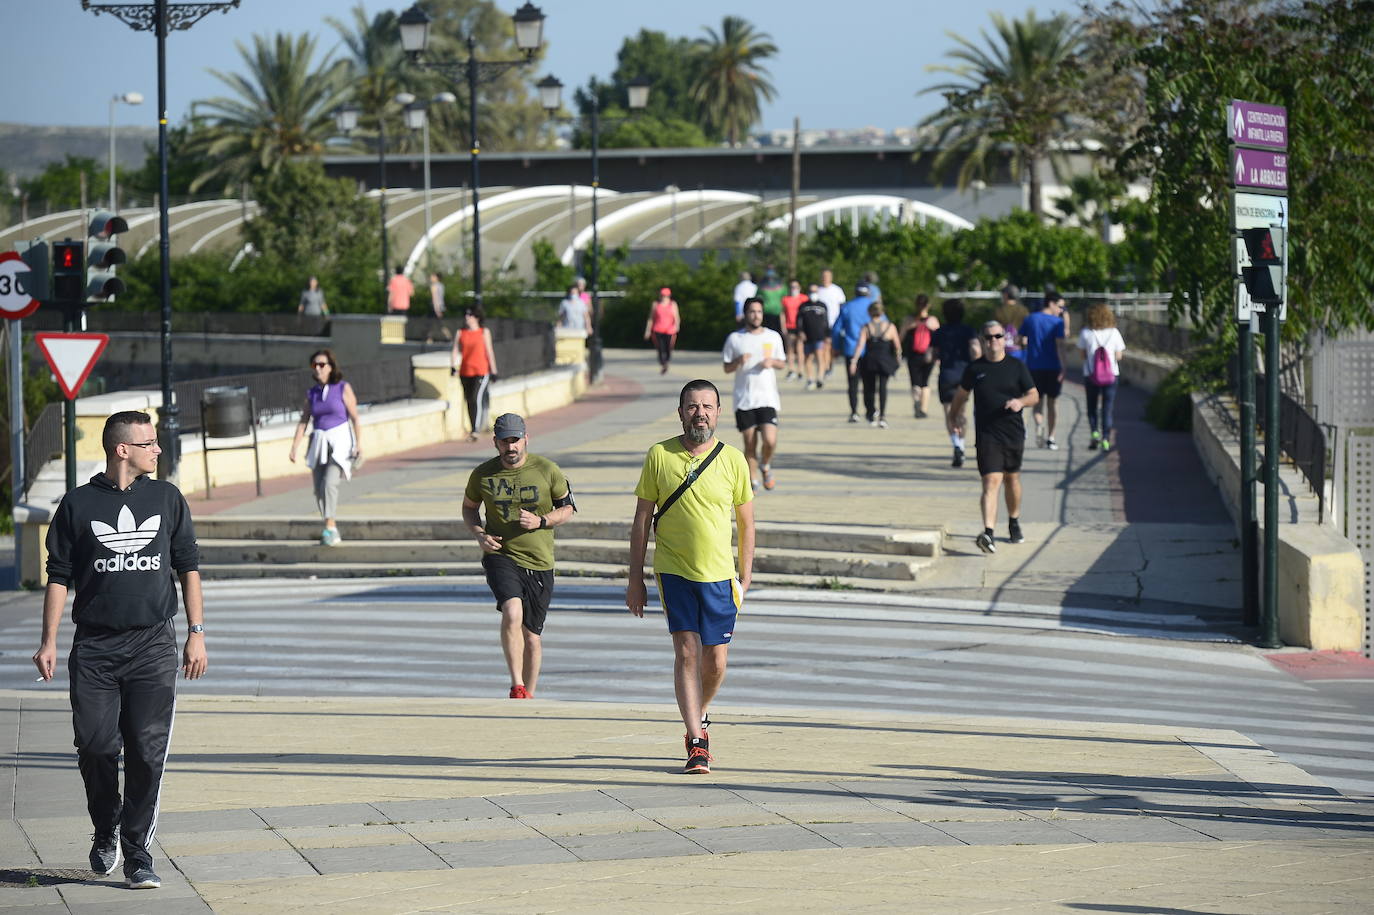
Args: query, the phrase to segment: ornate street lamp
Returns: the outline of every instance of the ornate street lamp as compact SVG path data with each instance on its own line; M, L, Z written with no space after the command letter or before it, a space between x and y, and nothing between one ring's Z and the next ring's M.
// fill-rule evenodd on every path
M169 31L188 29L211 12L226 12L239 6L240 1L176 3L158 0L154 3L123 3L99 6L89 0L82 0L82 10L113 15L135 31L152 31L156 35L158 82L159 239L160 271L162 404L159 410L159 434L162 450L159 460L159 479L176 477L180 459L180 428L177 408L172 390L171 306L168 159L167 143L166 38Z
M588 347L588 368L592 383L599 381L603 366L602 340L600 335L601 311L599 296L599 255L598 210L599 168L599 134L603 124L619 124L631 118L600 118L597 82L593 79L588 93L590 100L589 133L591 138L592 200L590 267L588 274L592 304L592 331ZM557 118L556 114L561 108L561 82L551 74L536 84L540 92L541 104L552 119L579 122L580 118ZM629 109L638 112L647 107L650 83L647 78L640 76L627 84Z
M450 59L436 60L422 59L429 45L431 20L417 2L398 17L402 47L416 65L441 72L450 79L464 78L468 92L470 139L470 168L472 192L473 284L475 303L479 308L483 305L480 227L480 147L477 111L477 90L481 84L492 81L510 69L529 65L542 44L542 29L545 18L541 10L527 1L513 16L517 48L523 53L522 59L493 61L477 59L474 37L470 32L466 40L467 58L463 60Z

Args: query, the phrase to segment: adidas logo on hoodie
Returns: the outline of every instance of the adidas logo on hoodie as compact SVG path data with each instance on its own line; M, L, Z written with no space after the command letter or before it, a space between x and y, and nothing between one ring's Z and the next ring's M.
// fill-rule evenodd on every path
M161 555L143 556L134 555L153 541L160 528L161 515L152 515L140 523L136 523L130 508L126 505L121 508L114 527L102 521L91 520L92 531L100 543L116 554L113 558L102 558L94 561L93 567L96 572L152 571L161 569Z

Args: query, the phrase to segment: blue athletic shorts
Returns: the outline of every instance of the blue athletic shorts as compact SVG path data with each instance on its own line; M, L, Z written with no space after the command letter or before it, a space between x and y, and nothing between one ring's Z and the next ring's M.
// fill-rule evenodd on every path
M727 644L731 641L742 596L738 582L733 579L715 582L697 582L667 573L656 574L660 596L670 632L693 631L700 635L702 644L707 646Z

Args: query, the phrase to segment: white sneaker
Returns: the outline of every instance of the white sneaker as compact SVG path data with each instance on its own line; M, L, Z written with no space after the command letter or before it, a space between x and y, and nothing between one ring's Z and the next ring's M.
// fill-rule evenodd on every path
M1059 447L1056 441L1052 438L1048 438L1045 443L1047 448L1050 450L1058 450Z
M853 423L857 423L861 420L857 413L851 413L848 422Z

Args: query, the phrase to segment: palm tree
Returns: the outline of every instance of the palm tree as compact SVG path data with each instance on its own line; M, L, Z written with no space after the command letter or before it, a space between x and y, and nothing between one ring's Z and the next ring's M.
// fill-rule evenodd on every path
M213 163L191 183L193 192L215 181L230 189L263 173L275 173L285 161L298 156L318 156L335 129L331 111L345 98L348 90L341 77L341 64L327 58L314 68L315 40L308 35L292 36L280 33L271 38L255 34L251 52L240 43L236 45L247 67L247 75L210 72L236 93L234 97L217 97L198 104L196 128L191 137L191 149Z
M760 119L760 99L771 100L775 95L775 89L768 79L768 71L759 64L778 52L769 35L755 31L752 25L740 17L725 16L719 33L707 26L708 38L697 40L696 45L700 57L698 74L690 90L691 99L699 106L704 123L712 131L725 135L731 147L737 145L740 135Z
M1081 112L1078 57L1083 41L1081 25L1064 13L1039 21L1032 10L1025 19L1009 22L997 12L992 14L995 37L982 32L985 49L953 33L947 33L959 46L946 55L958 62L952 65L932 65L927 69L951 74L958 79L925 89L944 95L945 107L924 120L920 126L933 130L939 150L932 165L938 172L959 161L958 186L962 190L978 179L987 180L1006 151L1010 152L1010 168L1029 182L1029 210L1038 216L1042 213L1040 164L1048 159L1058 175L1061 143L1084 136L1085 120L1075 116Z
M384 10L369 19L361 3L353 6L351 27L333 16L325 19L338 33L349 56L344 62L345 78L350 88L349 100L361 110L358 135L376 138L381 127L385 127L388 151L403 150L409 145L411 131L403 129L400 107L393 101L403 87L401 77L404 71L404 56L399 40L398 16L394 11ZM415 92L410 86L414 79L407 81L406 90ZM431 76L423 71L408 76Z

